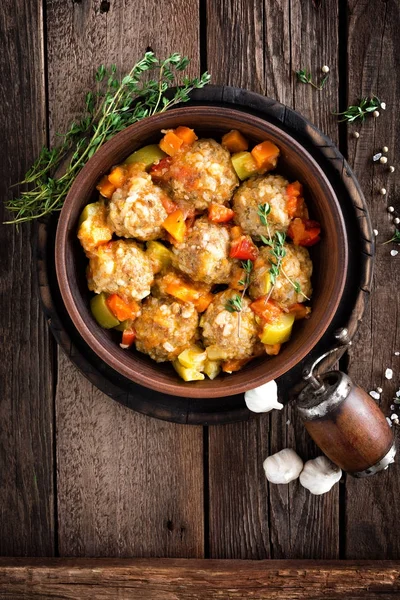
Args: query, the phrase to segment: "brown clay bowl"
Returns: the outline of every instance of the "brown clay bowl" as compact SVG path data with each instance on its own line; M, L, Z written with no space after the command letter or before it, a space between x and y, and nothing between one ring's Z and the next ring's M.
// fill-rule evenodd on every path
M287 372L307 355L321 338L333 318L343 292L347 270L348 248L343 218L338 201L326 176L316 162L300 144L276 126L255 116L229 108L206 106L194 106L175 109L143 120L119 133L96 153L78 175L67 197L59 218L56 240L56 271L62 297L68 312L79 333L99 358L128 379L163 393L194 398L231 396L259 386ZM114 332L102 329L94 320L89 309L90 294L87 288L85 272L87 262L76 236L78 218L84 206L97 197L95 186L100 177L138 148L146 144L160 141L160 129L173 128L179 125L194 127L199 136L220 139L222 134L234 128L240 130L253 144L270 138L282 151L277 171L291 180L297 179L303 183L311 217L322 224L322 241L310 251L314 265L313 283L312 314L310 319L296 323L291 340L285 344L279 356L258 358L247 365L240 371L229 375L221 375L214 380L186 383L180 380L169 363L156 363L146 356L134 350L125 351L120 348Z

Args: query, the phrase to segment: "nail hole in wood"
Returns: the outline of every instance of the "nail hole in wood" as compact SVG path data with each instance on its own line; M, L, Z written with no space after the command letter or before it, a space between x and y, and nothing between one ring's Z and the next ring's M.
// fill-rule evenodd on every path
M107 0L102 0L100 6L100 12L101 14L106 13L109 11L110 7L110 2Z
M167 528L169 531L173 531L174 529L173 522L170 520L168 520L166 524Z
M153 50L151 46L147 46L146 48L146 52L153 52Z

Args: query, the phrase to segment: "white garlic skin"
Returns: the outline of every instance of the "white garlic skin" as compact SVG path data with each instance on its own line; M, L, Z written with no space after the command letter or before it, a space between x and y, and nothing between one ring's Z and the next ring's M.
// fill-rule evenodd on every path
M282 410L283 406L278 400L277 386L276 382L273 380L252 390L247 391L244 396L245 402L248 409L253 412L260 413L269 412L274 409Z
M266 458L263 464L264 469L267 480L275 484L286 484L298 478L303 468L303 461L294 450L287 448Z
M342 475L341 469L324 456L320 456L312 460L307 461L300 475L300 481L301 485L310 491L313 495L320 495L328 492L340 479Z

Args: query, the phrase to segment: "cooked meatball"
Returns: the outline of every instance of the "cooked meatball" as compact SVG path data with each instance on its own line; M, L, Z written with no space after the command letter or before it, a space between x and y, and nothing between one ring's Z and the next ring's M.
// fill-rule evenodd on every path
M87 275L89 289L97 293L116 293L127 300L140 300L149 295L151 286L153 282L153 273L150 261L144 252L135 242L131 241L118 240L99 247L90 260Z
M209 284L228 283L233 263L232 259L229 259L230 241L229 231L225 227L212 223L205 217L196 220L192 229L187 236L184 242L173 248L173 266L188 275L194 280L204 282Z
M237 223L241 226L245 233L250 235L254 238L259 240L261 235L268 236L268 230L266 226L261 223L258 213L258 208L260 204L269 203L271 210L268 216L268 221L269 231L271 236L277 231L286 232L288 228L290 221L286 206L287 199L286 194L286 187L289 183L284 178L278 175L269 175L267 176L257 177L251 178L242 184L233 197L233 208L236 214L235 219Z
M242 310L240 314L240 333L238 324L239 316L238 312L230 312L225 308L229 300L240 294L233 290L226 290L215 295L215 298L206 311L200 321L200 325L203 329L203 341L206 348L212 346L213 350L219 354L222 360L237 359L244 359L252 356L258 340L257 334L258 329L254 313L250 307L251 301L245 296L242 301Z
M238 180L232 164L229 152L213 139L202 139L195 142L190 146L179 152L172 159L168 172L169 187L174 200L178 202L188 201L193 204L196 210L205 210L211 202L223 204L229 201L235 188L238 184Z
M143 241L152 240L161 237L162 230L161 225L168 216L163 206L162 200L166 195L162 189L153 183L150 175L139 166L124 186L115 191L109 203L108 223L118 236L129 238L133 237Z
M136 342L136 348L141 352L147 354L154 360L158 362L170 361L177 357L191 342L195 336L198 324L198 314L192 304L183 304L168 298L161 299L150 297L142 304L142 314L135 320Z
M289 306L298 302L305 302L312 294L311 278L312 272L312 264L307 248L287 243L285 246L286 254L282 261L281 266L280 273L277 278L270 297L284 306ZM263 247L260 251L258 262L264 261L264 265L254 269L251 278L251 283L249 289L249 295L254 299L266 294L265 284L271 264L271 253L269 247ZM297 293L292 284L289 279L295 284L299 284L302 293Z

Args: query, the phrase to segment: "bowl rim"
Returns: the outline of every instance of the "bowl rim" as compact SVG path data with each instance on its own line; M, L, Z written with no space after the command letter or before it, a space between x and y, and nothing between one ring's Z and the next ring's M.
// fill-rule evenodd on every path
M268 120L238 109L206 104L195 105L170 109L166 112L147 117L120 132L102 146L89 160L76 177L67 195L58 220L55 244L55 258L56 274L61 296L70 317L79 334L100 359L129 380L161 393L191 398L214 398L239 394L268 382L281 376L303 360L308 353L314 348L329 326L336 312L344 291L348 266L348 246L344 218L337 197L327 176L308 150L287 132ZM154 125L153 129L162 128L166 115L187 115L202 112L207 116L212 108L214 118L218 115L236 118L238 122L246 123L265 131L265 123L271 132L286 139L294 148L299 150L310 166L316 171L321 182L327 189L336 208L336 217L340 226L340 238L343 242L338 249L338 261L345 266L341 270L334 286L325 315L325 319L315 326L313 333L295 354L280 365L271 365L267 372L239 383L234 381L234 375L223 381L215 379L215 387L200 388L186 383L182 386L153 378L114 359L111 354L92 333L78 310L69 284L66 254L66 242L70 227L70 214L76 200L76 192L85 178L88 171L94 169L114 147L118 147L120 138L132 132L132 137L138 137L143 126L147 127L150 120ZM158 364L154 362L155 369Z

